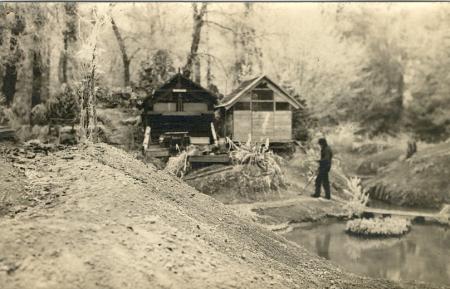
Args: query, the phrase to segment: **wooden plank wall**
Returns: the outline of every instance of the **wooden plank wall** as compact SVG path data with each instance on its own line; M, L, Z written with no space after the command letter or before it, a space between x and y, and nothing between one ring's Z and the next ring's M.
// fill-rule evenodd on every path
M247 141L248 135L251 131L252 135L252 140L257 141L264 141L267 137L272 141L286 141L292 139L292 111L262 112L240 111L234 111L234 133L233 140L244 142Z
M233 134L233 140L238 141L244 142L247 141L248 135L251 131L252 113L251 111L234 111Z
M282 140L291 140L292 138L292 112L290 111L276 111L274 114L274 125L276 129L274 129L274 133L272 139L275 140L281 141Z
M274 112L264 111L253 111L252 116L252 137L254 141L263 141L267 138L272 139L274 134Z
M292 111L285 110L283 111L256 111L234 110L232 114L228 114L226 118L228 122L232 122L232 126L227 126L227 135L232 131L233 136L233 140L243 142L247 141L249 133L252 133L252 141L264 141L268 138L272 141L287 141L292 140ZM275 91L274 98L276 102L288 102L288 99ZM243 96L239 101L246 102L251 101L249 94Z

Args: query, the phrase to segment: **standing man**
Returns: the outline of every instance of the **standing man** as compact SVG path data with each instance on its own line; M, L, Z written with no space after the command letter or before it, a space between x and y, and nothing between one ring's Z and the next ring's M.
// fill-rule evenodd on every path
M315 198L319 197L321 193L321 187L322 185L325 191L325 195L326 199L331 200L329 178L328 174L331 168L333 153L325 138L319 138L318 142L321 148L321 159L317 162L319 162L319 167L318 174L315 181L315 193L311 196Z

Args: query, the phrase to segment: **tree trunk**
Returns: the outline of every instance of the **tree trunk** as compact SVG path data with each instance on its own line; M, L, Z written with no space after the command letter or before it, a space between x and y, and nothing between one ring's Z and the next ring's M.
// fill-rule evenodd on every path
M63 36L64 50L61 56L60 65L60 72L61 70L60 78L61 83L68 83L71 77L68 75L69 59L71 55L72 51L71 49L73 45L77 39L77 2L68 2L64 3L64 7L66 19L66 26L63 32Z
M67 73L68 55L68 41L66 37L64 37L64 50L62 54L62 59L60 64L62 67L62 78L59 80L63 83L67 83L68 79L67 78Z
M3 83L2 92L5 97L6 105L9 106L12 104L16 91L17 75L17 66L16 66L21 59L23 55L19 45L18 39L25 29L25 21L23 17L17 14L16 10L15 20L11 28L10 45L10 52L7 58L5 66L5 70L3 78Z
M130 64L131 60L128 55L127 53L125 44L117 25L112 17L111 16L111 20L112 28L119 46L121 52L123 65L124 81L124 86L127 87L130 85Z
M43 64L41 52L40 53L39 48L35 48L37 49L31 54L33 54L32 65L32 73L33 77L32 82L31 108L41 103L41 98L43 79Z
M200 59L197 57L194 62L194 73L193 78L196 83L200 84L201 82L201 66Z
M48 100L50 95L50 80L51 60L51 47L50 40L47 40L48 42L46 46L45 57L45 62L43 71L42 82L41 92L42 96L42 101L45 101L44 102Z
M36 4L33 14L33 21L35 28L33 35L32 61L32 87L31 104L31 108L41 103L42 99L42 96L45 92L43 88L43 82L45 70L50 70L44 63L44 59L43 54L46 48L43 40L46 36L44 30L46 23L46 17L44 12L40 6Z
M203 3L199 11L197 7L197 3L193 3L193 15L194 27L192 36L191 49L187 59L187 62L183 70L192 74L195 63L198 70L200 69L198 60L198 50L200 42L201 36L201 32L204 22L204 16L206 12L207 7L207 3ZM200 72L196 72L195 79L200 79Z

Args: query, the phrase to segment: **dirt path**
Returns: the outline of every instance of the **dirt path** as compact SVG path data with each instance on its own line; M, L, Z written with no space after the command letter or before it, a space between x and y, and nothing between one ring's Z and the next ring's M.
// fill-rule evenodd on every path
M81 149L53 153L48 156L39 155L23 164L29 185L37 191L43 191L53 196L13 218L0 218L0 289L39 288L252 288L436 288L422 284L407 284L401 285L388 281L363 278L344 272L327 261L312 255L303 248L247 220L237 217L234 211L211 198L196 191L182 182L132 158L124 152L106 145L96 145Z
M309 196L300 195L292 198L282 200L244 204L228 205L232 208L236 210L241 217L246 217L260 224L267 229L274 231L278 231L291 229L292 225L296 223L309 222L315 222L330 217L341 219L346 217L347 213L344 207L343 201L334 195L332 202L322 198L312 198Z

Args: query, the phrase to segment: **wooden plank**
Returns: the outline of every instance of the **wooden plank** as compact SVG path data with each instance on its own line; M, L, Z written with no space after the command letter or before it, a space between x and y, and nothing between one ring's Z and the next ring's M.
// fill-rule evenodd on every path
M205 176L210 175L221 172L233 169L233 166L229 166L225 167L212 170L205 171L201 173L192 175L187 175L189 176L182 178L185 180L190 180Z
M150 141L150 137L151 127L149 126L147 126L145 130L144 136L143 147L143 148L145 152L148 148L148 146L151 140Z
M230 161L230 157L227 155L200 155L198 156L190 156L188 157L188 161L192 163L229 163Z
M160 112L152 111L148 111L147 114L149 115L153 115L172 116L195 116L210 115L214 115L214 111L193 112L180 111Z
M156 149L152 148L148 148L150 149L147 149L146 154L147 156L158 157L165 157L170 156L170 153L168 149L164 148Z
M438 217L439 214L435 213L422 212L418 211L412 211L392 210L387 209L373 208L368 207L364 209L364 212L376 214L387 215L405 216L414 217Z
M13 139L15 136L15 130L11 129L10 127L2 126L0 128L0 140L4 140Z
M190 137L190 140L191 144L206 145L210 144L210 138L208 137Z

